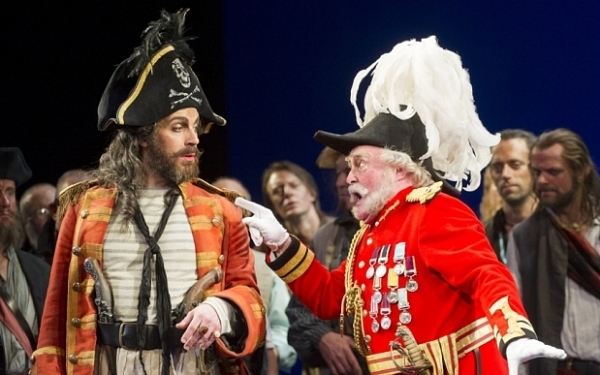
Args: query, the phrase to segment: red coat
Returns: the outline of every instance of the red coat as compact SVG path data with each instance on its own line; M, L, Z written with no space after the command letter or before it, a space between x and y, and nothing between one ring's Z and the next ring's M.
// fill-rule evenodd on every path
M433 374L475 374L473 347L479 347L483 373L507 374L507 365L501 354L510 340L526 336L535 338L535 334L526 318L517 289L507 268L498 261L486 237L482 225L469 208L458 200L445 194L439 194L425 203L409 203L406 198L413 189L409 188L400 192L386 205L373 225L364 225L355 238L355 250L351 250L347 261L331 273L313 258L312 252L297 242L270 265L286 281L302 302L320 318L329 319L339 317L343 302L349 315L356 315L355 342L367 357L371 374L400 374L392 360L389 343L396 339L395 334L401 311L398 304L390 304L389 318L392 325L387 329L381 328L383 302L375 303L377 308L375 317L380 328L374 332L371 311L375 277L367 278L370 259L375 257L378 264L383 261L385 274L381 280L380 292L390 294L389 274L398 263L393 261L395 249L399 255L403 246L406 267L411 256L417 272L412 279L418 283L418 290L406 293L409 308L405 309L413 319L404 325L412 331L415 340L433 366ZM398 288L404 287L411 278L403 274L398 277ZM381 258L385 246L390 244L387 261ZM394 354L395 360L401 358L401 354ZM494 335L501 350L494 344Z
M97 314L92 292L94 285L93 279L84 271L83 262L86 257L95 257L102 265L103 241L115 202L116 190L100 188L96 186L82 192L67 209L60 231L51 272L49 287L41 323L38 348L33 355L34 364L31 374L80 374L91 375L94 368ZM214 267L221 266L224 272L223 281L209 289L205 294L221 297L236 305L243 312L248 328L248 336L245 341L244 349L240 354L227 348L221 340L217 340L217 351L219 356L232 359L241 367L241 359L252 352L265 340L265 310L256 284L253 259L250 254L247 230L241 220L241 211L224 197L210 193L189 182L180 184L184 207L190 223L195 244L198 279ZM204 184L200 179L196 184Z

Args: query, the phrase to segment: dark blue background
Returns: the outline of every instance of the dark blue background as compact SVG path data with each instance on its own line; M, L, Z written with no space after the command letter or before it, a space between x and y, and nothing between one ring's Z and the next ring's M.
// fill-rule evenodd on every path
M0 146L20 146L33 172L31 183L46 181L54 183L63 171L75 167L93 168L111 136L96 130L96 107L113 69L139 44L139 34L149 21L157 19L161 8L171 11L190 6L187 26L196 38L191 44L198 60L194 66L214 110L228 119L228 125L202 138L202 176L209 180L228 173L241 179L259 202L261 172L274 160L288 159L298 163L314 174L321 187L326 209L333 210L333 195L326 185L325 176L314 164L322 146L311 138L317 129L346 133L357 128L348 93L354 76L402 40L437 35L441 46L459 53L471 76L477 108L484 125L493 132L512 126L539 132L563 126L582 134L597 162L600 158L596 145L598 133L600 67L600 2L594 1L414 1L292 0L282 1L200 0L138 0L107 2L43 2L24 0L7 3L0 17L3 48L2 69L2 123L0 127ZM463 193L462 198L476 209L481 193Z
M259 200L261 171L273 160L289 159L309 169L323 185L322 173L315 167L315 160L322 147L311 138L315 131L320 129L336 132L349 132L357 127L348 96L354 75L403 40L437 35L440 45L458 53L471 76L475 101L481 120L488 129L495 132L510 127L528 129L538 134L545 130L560 127L570 128L584 137L596 160L599 156L595 145L598 133L600 67L600 1L552 2L398 1L227 1L225 8L225 21L228 137L230 173L247 184L253 196ZM480 189L474 193L463 193L462 198L476 210L480 197ZM332 209L331 194L321 192L327 200L325 206Z

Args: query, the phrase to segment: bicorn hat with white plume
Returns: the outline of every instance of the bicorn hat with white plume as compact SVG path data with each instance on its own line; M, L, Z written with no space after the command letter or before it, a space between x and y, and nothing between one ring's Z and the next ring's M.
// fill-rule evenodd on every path
M388 53L384 54L370 66L356 74L351 91L351 101L354 106L359 129L352 133L342 135L319 131L315 135L316 140L344 154L349 154L352 149L361 145L370 145L389 148L409 154L414 161L419 163L431 173L434 180L444 181L445 191L457 194L461 190L474 191L480 185L480 172L491 160L490 147L499 143L499 136L490 134L482 124L476 112L469 76L457 54L439 47L435 35L420 41L412 40L399 43ZM372 76L371 83L365 92L364 107L365 113L362 119L357 103L357 97L360 83L370 72ZM453 187L445 180L454 181ZM463 180L469 180L464 187Z

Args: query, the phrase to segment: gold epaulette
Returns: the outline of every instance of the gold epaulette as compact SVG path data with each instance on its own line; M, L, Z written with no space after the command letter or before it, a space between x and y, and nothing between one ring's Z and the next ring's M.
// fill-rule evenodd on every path
M62 221L67 210L68 206L73 205L78 201L83 193L90 188L99 184L97 179L92 180L86 180L70 185L64 189L59 193L59 200L58 217L60 221Z
M205 190L210 193L220 195L224 197L230 201L230 202L234 203L237 197L248 198L243 195L235 191L229 189L223 188L219 188L213 185L202 179L198 178L194 178L191 182L195 185ZM244 218L251 215L251 213L247 211L242 209L243 214Z
M442 189L442 182L438 181L429 186L417 188L415 189L407 195L406 200L408 202L417 202L423 204L429 201L435 197Z

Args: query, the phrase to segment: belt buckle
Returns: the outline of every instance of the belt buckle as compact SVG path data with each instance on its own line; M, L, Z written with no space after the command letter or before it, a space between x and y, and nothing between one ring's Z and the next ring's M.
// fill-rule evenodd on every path
M121 322L119 326L118 335L118 341L119 347L124 348L129 350L133 350L136 348L128 348L123 342L123 338L124 328L126 324L127 323Z

